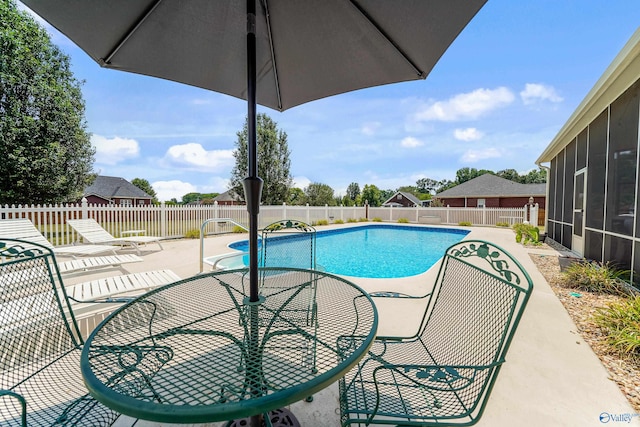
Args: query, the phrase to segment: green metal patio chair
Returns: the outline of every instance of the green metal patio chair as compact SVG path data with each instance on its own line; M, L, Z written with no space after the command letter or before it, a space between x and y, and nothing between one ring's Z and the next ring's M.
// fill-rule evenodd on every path
M533 287L530 276L513 257L497 246L483 241L471 240L459 242L447 249L418 332L414 337L378 337L367 356L339 382L341 421L342 426L362 424L416 426L471 425L476 423L481 417ZM349 338L345 338L342 344L346 356L349 351Z
M83 341L63 286L53 253L49 248L30 242L11 239L0 239L0 426L109 426L120 416L92 398L85 388L80 371L80 357Z

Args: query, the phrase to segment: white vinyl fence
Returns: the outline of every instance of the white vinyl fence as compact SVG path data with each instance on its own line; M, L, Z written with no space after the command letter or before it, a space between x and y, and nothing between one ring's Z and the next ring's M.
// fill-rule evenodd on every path
M69 219L80 219L93 218L112 234L117 237L124 231L142 229L149 235L160 236L164 238L183 238L188 232L199 231L205 219L228 218L248 229L248 214L245 206L213 205L194 206L186 205L125 206L113 205L95 205L84 202L79 204L37 206L29 205L0 206L0 220L7 220L17 218L28 218L54 245L67 245L79 240L79 236L65 223ZM309 206L289 206L284 204L280 206L260 206L259 226L263 227L275 221L285 218L301 220L310 224L316 224L320 221L331 223L379 219L385 222L397 222L402 219L414 223L443 224L457 225L461 222L468 222L474 225L492 226L502 222L512 224L526 221L528 217L528 208L396 208ZM210 222L205 229L206 234L229 232L233 230L234 225ZM531 212L531 218L537 218L537 204Z

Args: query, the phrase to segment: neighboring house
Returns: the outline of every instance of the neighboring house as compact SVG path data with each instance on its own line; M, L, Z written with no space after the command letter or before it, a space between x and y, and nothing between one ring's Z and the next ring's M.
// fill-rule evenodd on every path
M638 147L640 100L640 30L637 30L538 159L536 163L551 162L548 178L549 203L547 229L548 236L586 258L602 261L613 261L621 268L640 272L640 205L638 171Z
M502 178L492 174L484 174L435 195L434 198L440 200L444 206L457 207L522 207L529 203L532 196L533 203L537 203L540 209L545 209L546 184L522 184Z
M142 190L129 182L123 178L106 176L97 176L93 184L85 189L83 196L91 204L98 204L105 205L112 204L126 206L151 205L152 197Z
M414 195L410 193L404 192L396 192L392 197L385 201L382 205L384 207L417 207L428 206L428 201L423 201L419 199Z
M213 199L213 201L218 203L218 205L244 205L245 203L237 200L230 195L229 191L220 194Z

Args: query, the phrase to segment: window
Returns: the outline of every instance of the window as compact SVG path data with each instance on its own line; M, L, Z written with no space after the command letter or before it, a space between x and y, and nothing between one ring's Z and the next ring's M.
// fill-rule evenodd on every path
M477 207L480 208L485 208L486 206L486 202L484 198L477 200Z
M131 199L120 199L120 206L132 206L133 204Z
M139 200L138 201L138 205L144 205L145 203L146 202L142 199L141 199Z

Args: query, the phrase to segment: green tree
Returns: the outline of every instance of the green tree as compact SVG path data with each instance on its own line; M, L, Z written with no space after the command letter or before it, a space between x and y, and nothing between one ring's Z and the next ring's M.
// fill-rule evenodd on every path
M507 169L501 170L495 173L496 176L509 180L516 182L523 182L522 178L518 172L514 169L510 168L512 169Z
M522 182L527 184L532 183L547 183L547 170L543 168L538 168L538 170L532 170L528 173L522 177Z
M257 117L257 138L258 176L264 180L261 202L267 205L278 205L289 200L289 191L292 186L293 181L290 171L290 153L287 141L287 134L283 131L277 129L277 123L264 113L259 113ZM231 194L238 200L244 200L243 180L248 176L248 119L245 119L243 130L237 133L236 148L234 152L236 163L232 171L229 189Z
M289 190L288 204L293 205L304 205L307 203L307 199L305 194L303 190L297 187L294 187Z
M429 178L420 178L416 183L418 190L422 193L434 194L438 190L440 186L440 182L436 180Z
M148 180L140 178L134 178L131 182L132 184L145 192L152 197L152 204L158 204L157 194L151 185Z
M346 195L342 197L340 203L341 204L344 206L349 207L354 206L359 196L358 197L357 195L355 200L350 197L349 195Z
M487 173L493 173L492 171L484 169L478 170L474 168L465 167L460 169L456 172L456 178L455 183L458 185L470 180Z
M380 190L381 197L381 201L382 203L392 197L396 192L396 191L391 189L387 189L385 190Z
M365 185L362 191L361 198L362 196L363 201L367 201L370 206L376 207L381 206L384 201L382 198L382 194L380 190L374 185Z
M352 182L347 188L346 192L346 196L353 202L355 201L360 194L360 189L358 183L354 182ZM353 205L348 205L351 206Z
M306 187L304 191L307 198L307 202L311 206L325 206L323 205L335 206L336 202L334 196L334 191L329 185L320 183L311 183Z
M86 131L85 106L81 91L81 84L71 72L69 58L52 43L48 34L27 12L19 11L14 0L0 1L0 156L3 160L3 167L0 176L0 204L31 203L54 203L78 200L83 190L96 179L92 171L95 151L90 144L90 134Z

